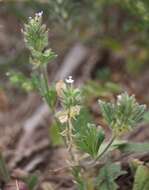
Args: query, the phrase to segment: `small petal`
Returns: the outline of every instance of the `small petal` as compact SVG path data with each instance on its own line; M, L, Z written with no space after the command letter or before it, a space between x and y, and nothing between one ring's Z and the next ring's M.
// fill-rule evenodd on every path
M43 13L43 11L39 12L34 15L37 17L42 17Z
M75 81L72 79L72 76L69 76L68 79L65 79L66 83L71 84Z

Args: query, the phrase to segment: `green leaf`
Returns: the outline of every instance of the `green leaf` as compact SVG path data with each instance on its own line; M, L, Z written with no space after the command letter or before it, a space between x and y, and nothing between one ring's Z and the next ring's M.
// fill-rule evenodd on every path
M118 149L122 152L125 153L142 153L149 152L149 144L148 142L140 143L131 143L123 141L118 141L120 142L116 142L113 144L113 148L114 147Z
M81 133L81 132L83 133L86 128L86 127L88 123L93 121L93 119L88 109L84 107L81 109L81 110L79 115L76 120L73 121L73 125L75 130L75 133Z
M102 128L100 128L97 132L96 141L95 145L96 144L95 149L96 155L98 153L99 149L105 138L105 136L104 132Z
M77 133L75 136L76 143L78 147L80 150L85 152L89 154L93 157L95 158L98 154L99 149L101 145L105 138L104 132L102 128L101 128L98 130L94 124L90 124L88 123L85 129L84 127L84 131L81 131L81 133Z
M141 165L138 166L135 176L133 190L149 190L149 167L146 166L141 164Z
M96 180L96 182L97 190L116 190L118 189L118 185L115 182L116 179L120 176L126 173L126 172L121 170L121 166L119 164L113 163L107 163L100 169L99 174Z
M97 129L95 125L89 123L93 121L93 120L89 112L86 108L82 108L84 109L81 109L80 113L76 120L73 121L74 131L74 139L76 143L76 144L81 151L84 151L94 157L96 156L102 143L103 142L105 137L104 135L104 131L100 128Z
M104 118L109 125L112 125L113 120L114 122L115 116L115 107L113 103L112 105L112 103L99 100L99 103L102 114Z

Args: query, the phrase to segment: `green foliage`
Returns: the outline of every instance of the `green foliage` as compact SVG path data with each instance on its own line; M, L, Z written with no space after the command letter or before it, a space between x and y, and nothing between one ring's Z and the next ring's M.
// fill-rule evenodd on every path
M66 83L65 83L61 81L56 84L57 93L59 98L60 98L61 102L61 107L62 105L63 110L56 113L56 117L58 118L61 123L65 123L69 120L74 120L79 115L81 108L81 106L80 106L82 98L81 97L81 92L80 90L76 88L76 90L72 85L73 81L70 75L69 79L66 79Z
M77 28L81 37L87 36L87 38L92 38L95 33L99 36L105 36L109 37L114 36L115 39L119 39L119 37L129 33L130 31L134 33L137 29L143 32L143 33L147 32L149 16L148 12L149 8L148 2L144 0L145 1L138 0L134 2L133 0L124 0L123 2L120 0L107 0L109 1L101 0L94 0L96 1L88 0L75 1L73 0L57 0L49 2L50 8L52 8L53 12L51 16L52 17L64 25L69 29L75 27L73 35ZM117 32L115 29L119 27L118 23L119 15L120 17L119 11L123 13L125 12L128 14L122 20L121 27L119 31L118 35L113 35L112 31ZM108 26L105 33L105 25ZM114 10L114 14L110 13ZM82 33L81 28L83 31Z
M128 50L134 49L145 47L143 48L148 50L148 27L149 7L148 0L123 0L125 1L117 0L93 0L52 0L47 0L43 2L39 0L35 1L18 1L20 2L14 0L13 2L3 2L0 10L6 14L10 13L16 16L18 20L25 19L27 15L38 10L43 9L45 13L45 19L50 26L53 31L56 24L56 31L61 35L65 34L65 38L58 39L58 41L62 39L63 40L67 38L73 40L75 32L79 34L79 40L91 42L94 46L98 46L107 47L113 51L122 49L124 51L119 53L125 54L128 51L130 55L133 52ZM128 55L126 55L126 61L131 62L131 68L137 67L137 73L142 64L137 58L133 61L128 59ZM65 28L71 29L71 33L70 31L68 35L68 30ZM14 65L16 64L15 60L12 60ZM131 75L135 69L131 69ZM25 62L21 60L18 64ZM67 26L62 29L62 25ZM34 31L33 36L37 36ZM38 57L42 57L40 53L39 53ZM125 43L128 39L129 43ZM46 43L47 39L46 37L45 41ZM45 32L46 30L42 30ZM133 47L131 46L133 43Z
M136 124L142 120L146 107L145 105L139 105L136 101L135 97L134 96L130 96L126 93L122 93L124 94L118 96L116 103L109 103L100 100L99 103L102 115L108 124L112 129L114 134L116 135L120 135L128 131L132 130L133 126L134 128Z
M69 87L63 90L63 95L62 102L64 107L69 108L73 106L80 105L81 101L81 91L79 89L75 89L71 87Z
M121 153L126 154L143 154L148 152L149 150L149 143L147 142L137 143L133 142L129 142L125 140L123 140L115 139L110 145L106 151L106 153L108 153L115 150L119 150ZM101 145L100 149L99 150L99 158L102 156L100 156L101 154L106 148L109 144L109 142L103 142Z
M100 147L103 142L105 137L103 129L101 129L97 130L95 125L93 124L88 123L88 124L85 129L81 131L81 130L76 134L75 135L75 139L79 149L82 151L86 152L87 153L94 158L98 155L98 152Z
M46 25L43 25L42 22L42 12L38 13L37 13L34 18L31 18L30 16L28 24L25 24L25 28L24 33L25 41L27 46L31 51L34 50L41 52L48 44L48 31L46 29Z
M117 190L118 188L118 186L115 181L118 177L126 173L126 172L121 170L121 166L119 164L113 163L108 163L106 164L100 169L99 174L96 180L97 185L96 185L98 190Z
M83 0L79 1L69 0L57 0L49 3L53 10L52 15L55 15L58 21L69 28L71 31L68 36L68 31L64 32L67 39L69 38L73 39L75 37L79 38L79 41L87 42L92 44L97 47L101 47L110 49L111 51L120 55L126 59L126 70L129 71L129 74L135 75L139 73L145 66L148 59L148 55L146 60L140 60L137 52L136 58L128 58L133 56L134 49L141 51L144 49L148 50L149 45L148 41L149 17L149 7L148 0L123 0L125 1L117 0ZM131 39L128 44L127 41L128 39ZM74 35L76 33L79 35Z
M83 132L86 128L86 127L88 124L89 123L93 122L93 119L91 114L88 109L84 106L83 107L80 111L79 116L78 114L77 120L75 120L73 121L73 125L75 129L75 133L79 133L80 130L83 134Z
M126 154L131 153L147 153L149 150L149 144L148 142L136 143L124 141L125 142L121 141L115 141L115 143L113 145L114 148L118 149L122 152Z
M102 128L97 128L96 125L92 124L89 112L84 106L83 98L83 94L80 89L73 86L74 81L70 75L65 81L58 81L55 86L49 86L47 71L45 66L54 54L51 54L51 50L44 50L48 44L46 27L42 25L42 13L37 13L34 18L30 18L29 23L25 26L25 30L24 34L26 43L31 52L32 63L36 66L36 70L32 70L32 83L35 89L37 89L41 95L45 100L51 109L53 114L55 117L54 128L51 129L53 144L58 145L61 141L58 134L59 132L63 138L69 153L69 164L75 181L79 190L83 190L94 189L94 179L97 177L95 189L110 190L116 190L118 187L115 181L118 177L124 173L121 169L120 165L113 163L105 163L101 169L98 177L93 174L88 170L85 176L86 158L90 160L88 167L94 167L101 158L114 149L118 149L125 152L133 152L136 146L135 144L129 144L125 142L115 142L116 138L123 134L126 131L132 130L135 125L142 119L145 109L145 105L139 105L134 97L135 96L130 96L126 93L119 95L115 103L106 102L100 100L99 103L103 117L111 128L113 133L112 138L105 143L104 141L105 135ZM94 93L99 89L99 95L107 93L107 89L112 92L116 92L120 89L114 83L105 83L103 87L100 88L99 84L94 84L93 93ZM140 152L140 149L144 151L148 150L148 144L144 145L144 146L136 148L136 151ZM46 52L48 54L46 59L44 58ZM90 157L86 157L88 153ZM46 35L43 38L42 34ZM56 1L60 3L63 1ZM81 163L85 164L83 167ZM86 181L87 178L90 182ZM35 38L32 37L33 34Z
M48 30L46 29L46 25L42 24L42 13L44 12L38 12L40 13L36 13L34 18L30 17L28 22L25 26L23 33L24 34L24 38L26 45L31 52L31 55L30 60L34 67L36 68L40 66L42 63L42 65L46 65L48 63L56 57L56 54L50 49L46 49L48 44Z
M144 165L140 164L137 169L136 172L134 182L133 190L148 190L149 188L149 167Z

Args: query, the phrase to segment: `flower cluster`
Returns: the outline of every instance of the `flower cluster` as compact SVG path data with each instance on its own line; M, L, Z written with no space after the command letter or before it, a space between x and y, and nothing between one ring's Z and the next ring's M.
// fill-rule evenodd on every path
M63 107L62 111L58 112L56 115L58 119L59 119L61 123L64 123L68 121L68 117L69 118L75 119L75 117L80 114L79 113L81 108L80 103L81 105L81 92L78 88L74 88L72 85L74 81L72 78L72 76L69 76L68 79L65 79L66 82L62 81L59 81L56 85L56 87L57 93L61 101L62 109Z
M56 55L50 48L46 49L48 45L48 31L45 24L42 24L42 17L43 13L42 11L38 13L36 13L34 17L29 17L28 23L24 25L26 26L25 27L23 31L24 36L24 40L28 49L31 51L31 56L30 61L34 66L36 68L40 66L40 65L44 65L48 63L56 57Z

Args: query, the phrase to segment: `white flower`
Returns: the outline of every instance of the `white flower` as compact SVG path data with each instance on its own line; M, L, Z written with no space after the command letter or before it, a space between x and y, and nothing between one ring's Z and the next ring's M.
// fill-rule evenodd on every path
M65 79L66 83L71 84L75 81L72 79L72 76L69 76L68 79Z
M35 14L36 17L42 17L43 13L43 11L40 12Z

